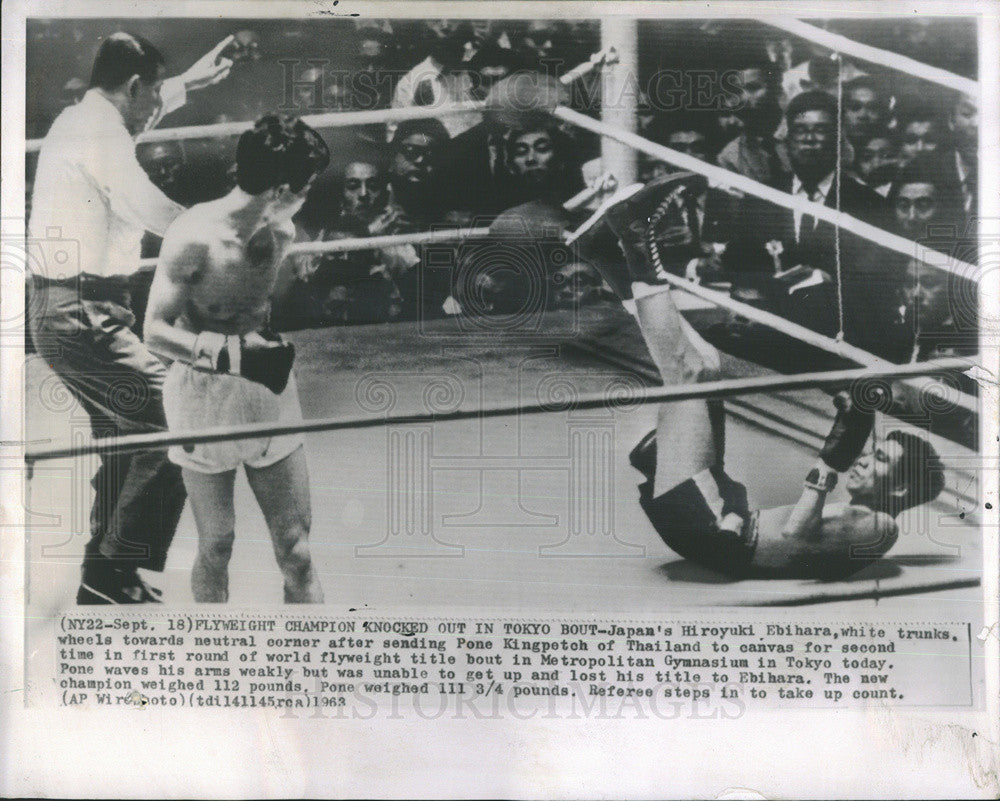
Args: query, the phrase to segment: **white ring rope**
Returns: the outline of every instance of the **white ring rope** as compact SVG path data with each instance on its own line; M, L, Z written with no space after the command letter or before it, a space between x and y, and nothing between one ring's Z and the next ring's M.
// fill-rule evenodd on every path
M863 239L968 280L978 281L979 267L943 254L926 246L884 230L821 204L797 197L746 177L651 141L643 137L608 124L561 105L552 112L556 117L597 134L614 139L655 158L704 176L719 184L743 191L785 208L801 211L845 229Z
M868 367L881 369L892 363L869 352L845 342L827 337L777 315L733 299L728 295L696 284L687 279L664 272L660 276L673 286L710 302L719 307L728 309L749 320L766 326L824 351ZM974 413L978 413L978 399L956 390L952 399L957 406Z
M418 245L439 242L461 241L467 239L481 239L489 236L491 229L484 227L475 228L454 228L359 238L349 238L321 241L299 242L290 245L285 254L285 258L296 255L307 254L320 254L378 249L406 245ZM140 260L140 269L149 269L155 267L158 261L158 256Z
M838 213L841 211L841 196L843 129L843 66L840 52L836 54L837 72L837 119L836 130L837 142L836 167L834 179L835 207ZM841 259L841 235L840 227L836 225L834 243L837 293L838 327L837 340L841 342L845 338L844 317L843 283Z
M551 402L527 403L516 401L497 405L435 413L385 414L362 418L345 416L322 418L287 423L275 422L253 423L181 432L159 432L98 438L87 443L68 442L23 452L29 473L37 462L92 454L123 453L165 448L175 445L229 441L239 439L377 427L392 425L482 419L519 414L550 413L554 411ZM773 375L638 389L624 399L612 398L606 391L585 394L572 400L568 407L574 410L615 408L616 403L641 404L738 396L751 393L772 392L849 384L858 381L960 371L968 368L968 362L958 357L931 362L890 366L875 371L866 368L791 375Z
M893 52L859 43L846 37L826 31L820 28L798 20L781 17L760 17L761 22L781 29L800 37L838 52L854 56L867 62L874 63L907 73L936 84L978 98L980 91L980 87L978 82L926 64Z
M978 280L978 268L969 264L820 204L796 197L720 167L708 163L595 119L561 105L552 111L554 116L591 132L617 140L651 156L704 176L722 185L743 191L783 207L807 213L850 231L859 237L967 280ZM483 108L481 103L448 105L437 109L418 107L361 112L335 112L303 118L310 126L320 122L326 127L367 124L377 121L425 118L468 111L470 107ZM175 139L187 138L217 131L226 134L246 130L252 123L240 122L172 129L150 132L149 136L176 131ZM144 265L155 264L154 260L144 260ZM40 144L41 140L31 140Z
M370 110L364 111L344 111L300 116L301 120L313 128L324 129L367 125L416 119L425 119L484 110L485 104L480 101L470 101L461 103ZM239 135L253 126L254 121L237 121L204 125L154 129L138 135L135 140L137 144L165 141L175 141L187 139L222 138ZM26 140L26 152L38 151L43 139Z

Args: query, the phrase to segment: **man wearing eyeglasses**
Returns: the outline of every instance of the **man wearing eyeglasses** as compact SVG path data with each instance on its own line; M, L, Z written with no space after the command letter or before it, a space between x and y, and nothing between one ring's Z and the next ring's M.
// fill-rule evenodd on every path
M801 208L789 209L747 195L736 212L736 231L723 257L723 266L733 273L735 295L755 289L765 305L795 321L831 337L839 331L837 276L837 230ZM834 208L879 228L888 228L885 200L844 170L837 180L837 100L824 91L808 91L795 96L786 109L788 154L793 174L776 187L798 199ZM887 317L896 296L888 276L880 274L876 246L842 230L839 237L844 329L847 340L864 347L881 317Z

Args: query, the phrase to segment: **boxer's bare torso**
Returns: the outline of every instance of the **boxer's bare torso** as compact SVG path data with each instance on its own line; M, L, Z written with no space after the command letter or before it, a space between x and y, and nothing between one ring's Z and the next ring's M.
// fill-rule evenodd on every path
M786 528L795 506L789 505L759 510L756 546L753 563L758 569L778 571L800 564L804 558L818 561L850 554L859 559L884 553L895 541L898 535L897 524L890 515L860 505L847 503L835 503L825 506L819 516L800 531L790 533Z
M194 206L176 219L164 240L150 299L150 315L154 323L162 322L192 334L210 331L228 335L246 336L261 330L268 324L269 299L287 248L294 238L294 227L290 221L262 222L255 226L243 226L226 205L224 199ZM176 357L181 359L187 350L182 346Z

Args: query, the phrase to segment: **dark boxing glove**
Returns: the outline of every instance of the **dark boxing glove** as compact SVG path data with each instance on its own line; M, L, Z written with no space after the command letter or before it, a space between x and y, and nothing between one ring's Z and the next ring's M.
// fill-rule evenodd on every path
M292 343L284 342L278 335L268 332L262 332L261 339L248 342L239 337L222 335L214 332L204 332L198 336L191 362L194 366L210 369L217 372L234 374L261 384L276 394L281 394L287 386L295 353Z
M243 342L240 346L240 376L264 385L275 394L281 394L287 386L295 354L294 346L291 342L271 341L267 344L250 344Z
M819 454L821 460L832 469L838 472L845 472L862 453L873 429L874 421L874 411L867 411L859 409L852 399L849 392L844 391L837 394L833 401L838 411L833 425ZM875 392L882 391L876 387Z

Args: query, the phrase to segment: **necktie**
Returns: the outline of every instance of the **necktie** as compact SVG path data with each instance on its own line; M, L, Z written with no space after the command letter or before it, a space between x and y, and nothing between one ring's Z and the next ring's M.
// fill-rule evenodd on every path
M801 218L798 239L801 242L811 236L815 230L817 222L815 217L812 214L804 213ZM822 195L816 186L803 185L807 193L810 200L814 202L820 202L822 199Z
M697 244L701 242L701 226L698 215L698 204L696 194L689 189L684 191L684 202L686 221L692 236L692 241Z

